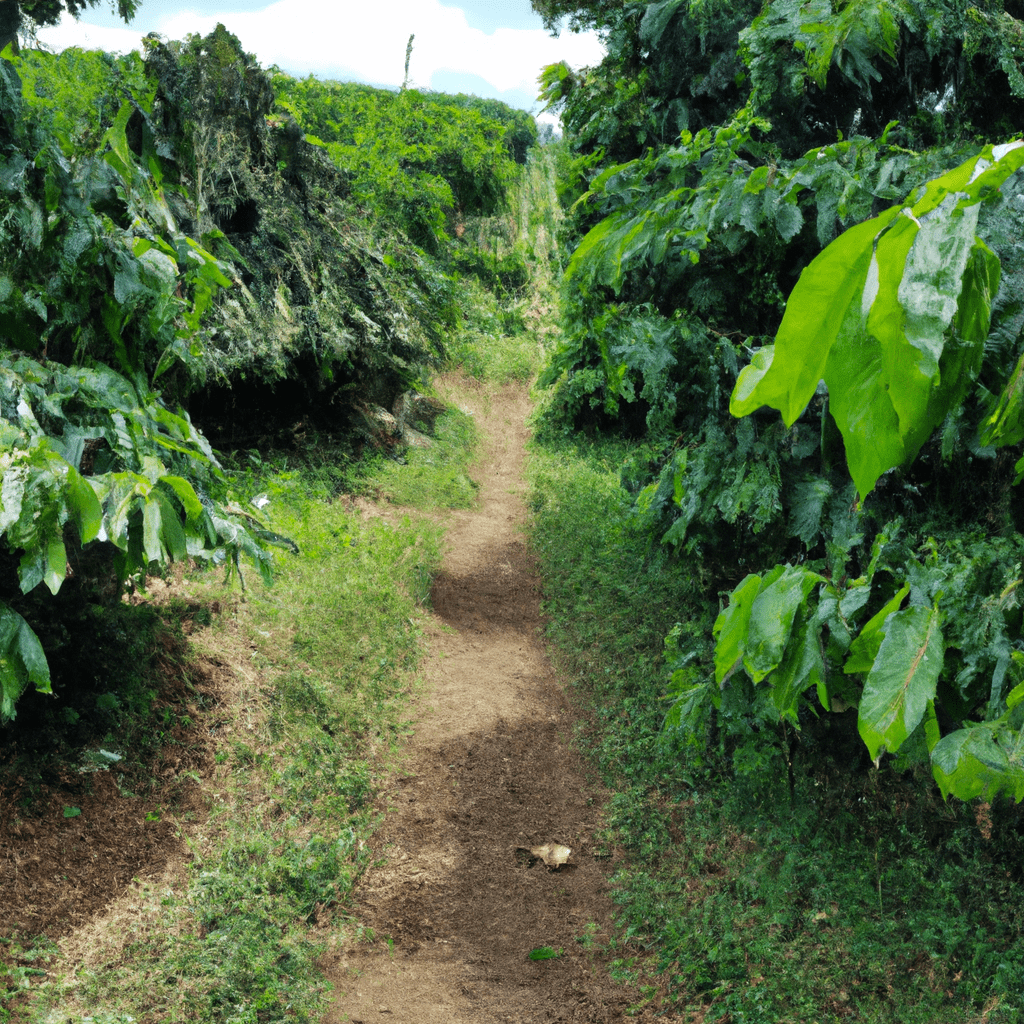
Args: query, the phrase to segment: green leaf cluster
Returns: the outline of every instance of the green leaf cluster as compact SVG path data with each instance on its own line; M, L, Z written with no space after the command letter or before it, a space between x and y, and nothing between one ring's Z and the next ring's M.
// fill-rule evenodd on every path
M895 537L879 535L868 575L838 585L812 570L796 565L779 566L762 576L751 573L734 590L715 625L715 689L680 689L675 716L680 727L698 719L701 703L709 699L720 709L721 693L741 670L756 687L755 700L798 731L807 723L807 716L856 707L858 731L876 764L884 751L927 759L942 792L964 800L1006 794L1019 802L1024 796L1024 743L1020 736L1023 658L1012 649L1006 599L1020 584L1012 580L1000 599L979 608L974 598L981 551L970 552L974 559L943 560L936 552L922 563L913 564L905 584L896 589L880 575ZM967 658L956 654L975 645Z
M1024 250L1020 246L1023 149L1013 138L1024 106L1015 8L880 0L765 4L544 0L534 5L553 27L561 16L603 31L608 54L597 68L548 67L541 77L542 97L562 114L571 156L562 173L563 243L570 254L563 284L563 340L540 380L555 391L546 416L560 430L614 431L644 443L621 474L633 498L633 528L687 561L708 591L731 595L715 630L716 656L708 662L700 645L679 654L669 732L705 734L714 720L738 756L783 747L792 771L792 744L848 727L844 709L859 708L857 738L875 761L888 751L902 764L926 761L944 794L1022 797L1018 776L1020 622L1014 606L1018 539L1024 524L1010 487L1024 476L1022 403ZM679 620L696 615L687 597Z
M466 216L490 216L502 209L530 146L536 143L537 133L532 117L496 101L403 89L397 92L358 84L293 78L279 72L273 77L278 110L298 118L346 176L354 199L379 217L396 225L416 244L435 253L448 242Z
M745 416L765 404L780 410L788 427L797 421L823 379L829 390L830 409L842 433L850 472L862 497L869 494L881 474L911 461L944 418L963 401L979 371L1000 273L999 259L977 235L979 205L1024 163L1024 143L1006 147L992 147L924 187L922 195L852 228L830 245L804 270L789 299L774 345L761 349L739 376L729 408L735 416Z
M269 576L269 545L284 543L255 516L225 502L223 475L210 446L183 409L174 410L153 387L161 376L183 395L187 381L202 377L202 321L223 289L231 287L233 270L206 247L231 251L217 230L198 242L179 227L151 120L153 91L132 57L106 80L107 116L94 120L72 101L56 112L58 72L84 66L93 73L84 92L93 101L106 60L71 54L57 62L39 56L0 62L0 112L6 129L0 154L0 213L7 227L0 248L0 323L5 347L0 355L0 558L13 569L0 593L4 634L1 720L13 718L15 701L28 684L48 691L50 674L34 626L50 605L37 594L42 585L56 599L87 546L109 549L110 579L85 581L109 597L118 595L124 582L186 558L205 558L239 572L243 554ZM24 97L16 66L29 67L32 86Z

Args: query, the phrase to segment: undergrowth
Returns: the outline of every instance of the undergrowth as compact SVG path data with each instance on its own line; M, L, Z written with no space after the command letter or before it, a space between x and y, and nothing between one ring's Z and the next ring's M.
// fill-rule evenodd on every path
M557 304L557 280L563 267L556 237L563 215L554 191L554 172L560 148L557 144L532 149L512 192L508 208L502 216L470 223L467 251L491 266L492 274L467 274L458 282L463 296L463 317L458 332L447 350L451 362L478 379L500 384L516 381L523 383L535 380L553 342L552 312ZM513 264L522 267L521 275L501 277L498 271Z
M450 354L452 361L473 377L498 383L514 381L527 382L536 376L542 356L535 334L527 326L525 301L514 297L502 299L485 289L470 277L462 281L462 288L472 299Z
M584 707L580 738L616 792L609 805L606 842L624 849L628 864L613 878L620 934L611 942L616 976L639 986L644 1000L699 1015L702 1021L796 1024L808 1021L1015 1022L1024 1019L1024 908L1018 896L1024 840L1008 809L947 802L892 764L865 770L858 750L829 746L829 734L806 727L804 744L793 747L794 790L789 789L785 751L752 745L747 766L714 730L700 740L663 732L671 664L678 654L664 649L664 637L674 630L680 649L695 649L709 636L718 601L685 558L670 557L631 521L632 498L620 484L620 469L645 458L638 444L591 435L559 433L542 414L531 460L533 540L542 561L549 635Z
M252 580L243 601L223 589L218 574L192 574L185 582L192 603L232 609L192 636L194 657L227 664L235 681L215 716L216 769L206 784L209 820L198 827L181 826L192 859L182 887L137 880L132 895L137 907L126 930L100 938L75 970L48 946L43 983L26 984L38 944L24 940L2 980L21 1021L153 1019L202 1022L311 1021L320 1018L327 989L317 964L327 945L359 933L346 904L367 862L375 786L406 726L403 709L419 657L419 616L440 558L441 529L423 517L391 523L358 513L337 493L340 480L326 450L236 458L235 484L247 499L258 499L278 530L297 542L301 556L281 555L273 587ZM419 505L448 501L454 476L463 476L473 448L472 424L460 413L439 420L434 464L423 460L415 480Z
M363 489L394 504L419 509L466 509L474 504L478 485L467 476L465 453L476 443L477 431L471 416L457 408L450 408L436 419L434 443L428 447L411 446L394 457L380 459L365 473L362 483Z

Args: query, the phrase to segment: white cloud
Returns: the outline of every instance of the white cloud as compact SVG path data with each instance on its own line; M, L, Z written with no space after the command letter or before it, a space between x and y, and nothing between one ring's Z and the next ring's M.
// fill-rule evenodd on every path
M534 95L540 67L564 59L574 66L598 63L604 52L595 34L575 35L566 32L556 40L542 30L499 29L491 35L470 27L461 9L443 6L436 0L348 0L328 5L319 0L280 0L260 11L205 15L186 9L160 21L159 32L167 38L181 38L189 32L207 33L221 20L264 65L276 64L300 76L311 73L324 78L352 78L388 85L401 85L408 35L416 34L409 76L414 84L427 88L435 70L478 75L499 91L522 89ZM50 46L85 45L122 51L139 46L139 34L129 29L96 29L65 16L60 26L40 32L40 39Z
M38 33L38 38L45 46L55 50L62 50L71 46L76 46L86 49L100 49L110 52L125 53L133 49L141 51L141 33L130 28L106 28L79 22L65 12L59 25L41 29Z

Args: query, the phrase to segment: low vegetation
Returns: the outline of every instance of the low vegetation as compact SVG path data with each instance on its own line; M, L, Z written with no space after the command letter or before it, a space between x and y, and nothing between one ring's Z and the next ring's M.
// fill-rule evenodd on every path
M858 739L837 728L804 726L799 745L782 749L760 736L744 695L724 693L719 727L689 737L664 725L672 705L671 668L683 650L709 632L718 609L705 602L704 582L639 528L619 471L643 453L623 440L570 437L540 430L532 457L534 541L542 560L550 636L582 707L578 736L616 792L608 808L608 842L624 849L630 863L613 879L620 931L612 943L621 977L642 987L653 1004L689 1011L704 1020L793 1021L1019 1021L1022 1013L1019 979L1024 968L1024 909L1016 895L1024 843L1011 809L943 801L920 770L895 764L873 769Z
M210 572L189 573L168 590L158 586L138 606L161 631L189 624L189 653L177 670L193 681L192 710L216 731L209 778L194 777L201 796L150 813L171 817L188 862L169 880L134 883L127 926L116 911L77 962L67 960L60 944L26 935L9 938L0 990L0 1019L47 1020L49 1014L118 1022L152 1016L183 1020L317 1020L326 995L316 962L327 947L359 936L347 900L367 861L376 787L406 729L405 702L415 688L423 612L440 555L441 526L397 509L394 521L360 513L338 487L379 495L391 477L387 460L365 464L358 477L339 478L332 449L310 445L303 452L265 452L258 460L242 456L229 471L241 496L265 502L277 526L294 538L302 554L280 560L272 588L254 579L244 598ZM432 463L422 462L417 480L438 502L418 501L428 511L449 506L452 474L464 476L474 447L466 416L455 411L438 420ZM107 742L127 760L148 763L136 737L154 731L161 714L142 702L109 727ZM152 658L153 634L137 633L139 662ZM206 678L219 666L230 666L215 687ZM208 692L207 706L197 711L195 691ZM30 819L39 810L30 803L21 812ZM66 758L76 758L80 747L68 745Z

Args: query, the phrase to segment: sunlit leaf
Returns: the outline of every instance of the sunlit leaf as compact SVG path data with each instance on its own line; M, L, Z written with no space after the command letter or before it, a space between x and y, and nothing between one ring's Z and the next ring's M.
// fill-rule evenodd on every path
M943 666L944 650L940 614L937 609L915 607L892 613L886 622L885 635L865 684L858 710L858 728L873 760L877 760L882 750L896 751L924 718L929 702L934 700L938 678Z

